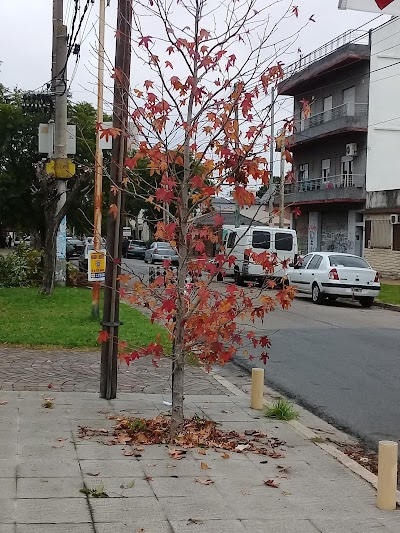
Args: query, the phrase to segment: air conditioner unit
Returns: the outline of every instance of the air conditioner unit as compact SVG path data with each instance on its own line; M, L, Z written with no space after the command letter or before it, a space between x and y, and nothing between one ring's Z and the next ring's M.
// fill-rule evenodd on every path
M349 156L357 156L358 152L356 143L350 143L346 145L346 155Z
M393 225L400 224L400 215L398 214L391 214L390 217L390 223Z

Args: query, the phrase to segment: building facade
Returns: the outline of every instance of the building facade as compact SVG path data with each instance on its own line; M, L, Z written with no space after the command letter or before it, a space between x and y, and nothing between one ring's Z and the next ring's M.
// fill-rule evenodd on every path
M285 186L285 205L300 209L301 214L292 221L298 235L299 249L304 253L319 250L363 254L364 228L364 212L366 195L367 138L368 120L370 41L369 34L350 31L311 53L287 68L285 78L279 85L279 94L294 97L294 133L288 142L293 155L294 177L293 182ZM310 113L304 112L305 102L309 105Z
M388 22L374 30L371 34L370 86L366 183L365 234L364 245L364 256L379 272L386 276L400 278L400 173L398 159L400 144L400 101L399 97L400 81L400 18L393 18Z

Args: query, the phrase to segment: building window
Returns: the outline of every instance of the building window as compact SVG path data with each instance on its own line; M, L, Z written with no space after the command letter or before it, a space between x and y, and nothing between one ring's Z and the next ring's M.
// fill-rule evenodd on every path
M355 86L353 86L343 91L343 104L344 116L354 116L355 114Z
M301 164L303 165L299 165L298 172L299 191L303 191L308 190L307 187L307 183L306 183L309 179L309 165L307 164Z
M393 228L393 244L392 249L396 251L400 251L400 224L396 224L392 226Z
M365 235L366 243L365 243L368 248L389 249L392 247L392 226L389 219L374 219L366 222L366 228Z
M322 181L326 181L326 178L327 178L330 176L330 170L331 160L329 159L323 159L321 165L321 177L325 179Z
M342 159L341 166L342 164L342 169L341 186L344 187L352 187L353 185L353 157L351 156L343 156Z
M329 96L323 99L323 121L326 122L332 120L332 116L333 100L332 96Z

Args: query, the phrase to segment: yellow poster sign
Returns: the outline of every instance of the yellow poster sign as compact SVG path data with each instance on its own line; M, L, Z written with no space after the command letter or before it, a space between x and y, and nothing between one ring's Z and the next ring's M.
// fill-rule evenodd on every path
M106 259L106 250L94 251L93 250L89 252L88 265L88 281L105 281Z

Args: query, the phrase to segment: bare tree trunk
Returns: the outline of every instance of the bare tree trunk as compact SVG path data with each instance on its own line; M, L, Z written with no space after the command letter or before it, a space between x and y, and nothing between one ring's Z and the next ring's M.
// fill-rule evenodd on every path
M58 224L56 228L54 217L52 221L47 223L44 253L44 266L43 279L41 291L42 295L48 295L52 293L54 289L54 285L56 262L56 252L57 232Z

